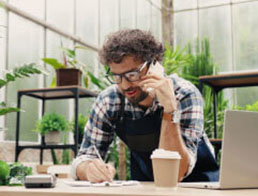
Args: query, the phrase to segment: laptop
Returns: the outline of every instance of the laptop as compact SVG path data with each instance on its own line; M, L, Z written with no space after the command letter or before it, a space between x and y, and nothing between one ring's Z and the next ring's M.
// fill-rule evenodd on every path
M179 183L179 187L197 188L220 189L226 189L249 188L258 188L258 112L227 110L225 113L224 123L224 127L222 145L222 149L220 169L220 173L219 182L185 182Z

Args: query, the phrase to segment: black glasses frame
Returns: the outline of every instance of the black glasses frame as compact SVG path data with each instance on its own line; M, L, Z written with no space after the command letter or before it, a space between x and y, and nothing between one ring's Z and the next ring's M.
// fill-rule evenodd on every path
M129 82L135 82L140 80L140 76L139 79L135 80L133 80L129 79L126 75L129 73L133 73L133 72L138 74L139 76L144 68L147 66L148 66L149 69L149 67L152 61L145 61L141 67L136 70L132 71L130 71L120 74L116 74L110 73L114 76L119 78L118 82L111 81L113 80L111 79L110 78L110 74L109 76L110 70L110 69L109 67L105 75L105 76L110 83L113 84L120 84L122 81L122 77L123 77Z

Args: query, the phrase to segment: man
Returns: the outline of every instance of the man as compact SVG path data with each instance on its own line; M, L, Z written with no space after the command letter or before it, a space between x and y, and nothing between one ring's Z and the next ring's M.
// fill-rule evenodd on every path
M101 160L97 158L97 153L104 157L112 140L115 133L126 143L130 150L131 154L131 178L135 180L146 181L153 181L153 176L150 155L153 150L159 147L167 150L178 151L182 158L180 162L179 177L179 181L214 181L218 180L218 169L214 156L211 152L213 150L203 130L203 101L201 95L194 85L174 74L169 77L151 70L150 67L153 65L157 66L162 60L164 52L164 47L148 32L135 29L136 30L121 30L109 35L99 53L101 63L108 66L107 77L113 84L102 92L99 95L92 108L90 116L85 129L85 136L77 157L74 161L72 167L73 177L82 180L88 180L92 182L99 182L112 180L116 171L110 164L106 164ZM179 120L179 113L182 115Z

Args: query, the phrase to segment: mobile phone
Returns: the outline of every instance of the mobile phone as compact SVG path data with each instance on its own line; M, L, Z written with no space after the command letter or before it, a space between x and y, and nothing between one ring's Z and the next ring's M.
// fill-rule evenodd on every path
M151 63L147 74L153 73L154 74L158 74L156 75L163 76L164 74L164 69L163 67L158 61L154 60L155 61L151 61L153 62Z
M163 67L158 61L154 60L155 61L151 61L153 62L151 63L148 71L147 74L155 74L159 76L163 76L164 74L164 69ZM153 91L154 89L150 87L151 88L147 88L146 91L149 92Z

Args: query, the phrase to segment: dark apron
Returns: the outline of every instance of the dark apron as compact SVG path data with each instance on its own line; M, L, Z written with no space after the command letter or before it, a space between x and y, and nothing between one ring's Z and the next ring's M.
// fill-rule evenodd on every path
M124 112L124 105L125 107L124 97L121 97L121 108L118 114L117 122L116 127L116 133L125 144L129 147L131 155L130 160L131 180L148 181L153 181L152 163L150 157L151 154L154 149L158 148L160 132L162 117L163 110L160 108L154 113L149 114L140 119L134 120L127 118ZM218 181L219 171L216 161L210 151L206 143L201 139L198 146L197 161L195 167L192 172L188 177L183 180L188 182L193 181Z

